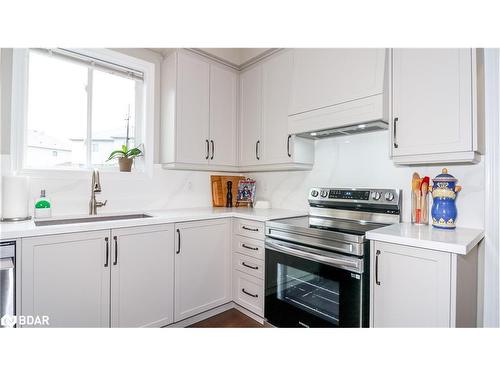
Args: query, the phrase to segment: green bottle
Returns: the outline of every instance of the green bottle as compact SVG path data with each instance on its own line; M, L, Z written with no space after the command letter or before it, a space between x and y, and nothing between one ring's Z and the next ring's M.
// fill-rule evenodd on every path
M51 204L50 200L46 197L46 190L42 189L40 194L40 198L35 202L35 218L47 218L51 217Z

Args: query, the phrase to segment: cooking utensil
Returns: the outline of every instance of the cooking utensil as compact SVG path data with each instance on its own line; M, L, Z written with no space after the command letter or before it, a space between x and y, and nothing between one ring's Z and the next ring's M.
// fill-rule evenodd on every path
M418 223L417 218L417 209L419 208L418 204L418 200L420 195L420 184L421 180L419 174L415 172L412 176L412 192L411 196L412 200L412 205L411 203L412 210L411 215L412 213L412 222L414 223Z
M421 194L422 198L421 205L421 223L426 224L428 224L428 204L427 200L430 180L428 176L426 176L422 179L421 190Z

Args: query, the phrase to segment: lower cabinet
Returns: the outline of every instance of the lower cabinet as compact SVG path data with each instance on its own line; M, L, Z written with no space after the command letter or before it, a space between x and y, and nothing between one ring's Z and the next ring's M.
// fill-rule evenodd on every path
M21 286L22 290L21 307L22 315L49 316L50 327L130 327L167 325L173 321L173 225L154 225L139 227L35 237L22 239L21 273Z
M110 270L109 247L110 231L95 231L90 232L76 233L28 238L22 239L21 281L22 295L21 310L23 316L48 316L50 327L110 327Z
M374 241L371 247L371 301L370 318L372 327L476 327L477 293L477 249L473 249L468 255L459 255L446 252Z
M176 224L175 229L175 308L174 318L176 322L231 301L231 232L230 219L214 219Z
M111 327L138 327L151 326L160 327L173 323L173 317L174 254L172 250L174 239L173 225L156 225L150 226L118 229L112 231L113 248L111 274Z
M265 235L265 228L264 223L251 220L234 219L233 224L233 298L234 302L257 315L264 318L264 291L265 247L264 243Z

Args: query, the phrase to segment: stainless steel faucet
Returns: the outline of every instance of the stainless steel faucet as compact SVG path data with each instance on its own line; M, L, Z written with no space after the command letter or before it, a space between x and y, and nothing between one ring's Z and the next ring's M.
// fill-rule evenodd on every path
M97 215L97 209L98 207L102 207L106 205L107 201L101 202L97 201L95 195L96 193L100 193L101 191L100 179L98 170L95 169L92 174L91 195L90 201L89 204L89 215Z

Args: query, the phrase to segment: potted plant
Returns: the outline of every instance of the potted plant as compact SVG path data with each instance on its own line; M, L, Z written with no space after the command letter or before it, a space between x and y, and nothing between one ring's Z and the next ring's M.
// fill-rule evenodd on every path
M122 145L122 149L113 151L108 158L107 161L109 161L115 158L118 158L119 168L121 172L130 172L133 162L134 158L142 156L142 150L136 147L129 149L126 145Z

